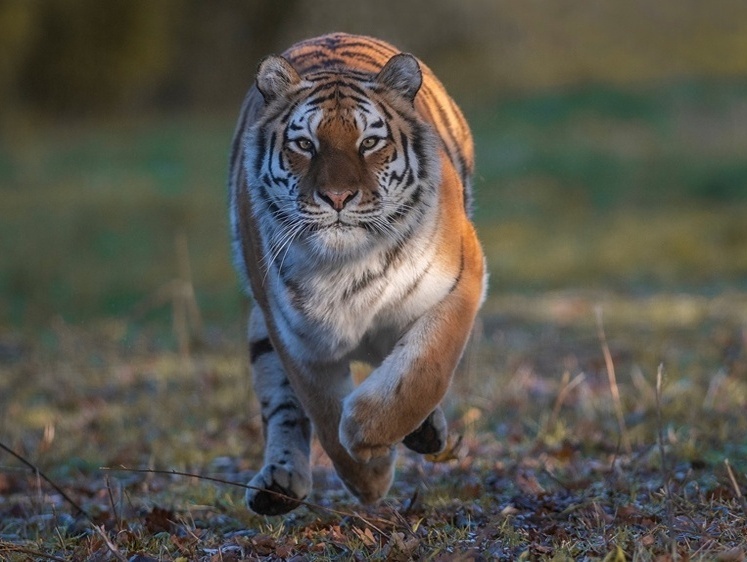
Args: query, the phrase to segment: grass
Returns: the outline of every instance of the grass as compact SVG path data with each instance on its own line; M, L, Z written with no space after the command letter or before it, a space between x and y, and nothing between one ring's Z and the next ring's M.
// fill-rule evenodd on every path
M15 144L0 156L0 441L33 463L65 492L71 502L16 459L0 452L0 559L273 560L743 560L747 552L747 441L746 245L747 173L740 161L747 148L743 83L682 83L624 92L596 87L501 102L493 108L473 111L479 166L476 218L491 269L491 293L446 406L457 448L441 459L426 459L402 450L393 493L378 506L360 507L343 491L318 444L313 449L315 489L308 505L281 519L252 516L243 505L243 485L261 464L261 416L251 390L243 332L244 307L229 261L223 180L232 120L203 118L18 132ZM184 289L194 288L203 323L180 314ZM192 477L126 469L175 471L219 478L235 485ZM186 236L191 274L179 256ZM598 311L606 337L599 339Z
M261 431L258 407L249 387L240 332L222 333L208 346L185 357L144 334L132 340L122 327L55 325L54 344L26 342L17 359L3 364L1 402L3 441L34 462L87 512L125 559L139 553L166 560L244 559L299 556L322 560L361 559L490 559L653 559L675 553L675 558L707 560L746 552L747 517L736 491L747 485L747 423L741 414L747 405L747 369L743 323L747 303L737 301L728 309L711 299L659 301L656 306L636 298L596 300L557 293L538 300L490 301L447 404L453 431L463 437L453 459L434 463L402 450L396 483L390 497L380 505L363 509L346 496L318 445L314 449L316 487L307 506L284 518L257 517L245 511L241 486L260 465ZM113 557L99 533L47 484L6 455L0 480L0 552L10 560L26 560L19 548L64 558ZM623 449L594 313L598 301L604 306L604 322L632 451ZM120 467L185 471L238 483L233 486L188 477L125 471ZM665 365L661 405L657 408L656 369ZM729 477L725 460L733 467L737 489Z

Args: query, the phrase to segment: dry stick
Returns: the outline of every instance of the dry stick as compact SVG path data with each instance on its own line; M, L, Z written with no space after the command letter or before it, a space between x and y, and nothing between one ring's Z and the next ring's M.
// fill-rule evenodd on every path
M77 514L81 515L86 518L95 532L100 536L114 556L121 562L127 562L126 559L111 542L103 530L94 523L91 515L72 499L53 481L48 477L35 465L11 449L0 441L0 448L11 455L32 470L37 476L45 481L56 491L61 495L64 500L77 510Z
M103 529L103 525L99 526L94 524L92 527L103 541L107 547L117 560L121 562L128 562L124 555L121 554L116 546L111 541L109 537Z
M728 458L724 460L724 462L726 468L732 485L734 489L743 511L746 517L747 515L747 500L741 492L741 490L733 472Z
M549 420L547 424L547 429L551 428L557 420L562 406L571 390L584 381L585 377L584 373L580 373L570 380L570 372L565 370L561 384L561 389L558 394Z
M138 321L153 310L167 305L171 306L172 318L172 331L177 341L180 353L184 357L189 357L190 343L193 340L200 344L203 340L203 323L195 292L187 238L186 234L182 231L175 235L174 243L177 266L177 276L159 288L150 295L133 307L130 317L131 321Z
M46 559L58 562L67 562L65 559L41 552L19 546L11 543L7 543L0 540L0 552L13 552Z
M660 455L660 459L667 503L667 523L670 539L672 542L672 549L674 549L676 542L674 536L673 507L673 500L669 483L669 472L666 460L667 460L664 444L664 438L662 408L662 390L663 364L660 363L657 370L656 387L655 395L656 403L658 443Z
M598 332L608 375L610 389L613 399L617 421L622 443L627 453L630 454L632 449L625 422L613 361L605 335L602 318L602 309L600 305L596 309Z
M118 530L122 530L123 526L122 525L121 511L117 509L114 498L110 480L109 476L107 474L106 479L106 484L112 512L116 520L117 528ZM121 499L121 492L120 497Z
M0 448L9 454L14 457L33 471L50 485L56 491L63 497L63 499L76 509L78 514L82 515L91 521L91 516L73 500L35 465L2 443L0 441Z
M215 477L206 476L197 474L174 470L142 469L136 469L124 467L113 468L111 467L100 467L100 470L106 471L139 473L169 475L189 477L236 487L264 492L268 492L283 499L308 507L313 510L319 510L343 517L350 517L358 519L384 536L389 536L386 532L381 529L359 514L354 512L349 512L338 510L303 500L292 497L277 491L231 481ZM392 523L377 517L378 522L388 523Z
M187 234L182 230L175 236L175 247L177 262L179 282L178 287L173 296L173 324L182 355L189 356L190 341L194 336L198 341L202 341L202 321L199 307L197 303L192 276L192 271L189 253Z

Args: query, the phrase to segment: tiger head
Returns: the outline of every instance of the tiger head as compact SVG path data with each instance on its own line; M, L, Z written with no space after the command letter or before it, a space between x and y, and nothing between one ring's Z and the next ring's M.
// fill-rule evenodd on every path
M287 248L294 240L307 245L314 255L337 259L363 254L376 245L393 244L407 236L435 204L439 172L436 137L431 127L418 118L415 108L415 99L423 80L417 59L407 54L397 54L376 74L327 70L302 77L285 57L270 56L260 64L255 85L265 101L261 117L248 134L245 165L256 213L265 217L265 224Z

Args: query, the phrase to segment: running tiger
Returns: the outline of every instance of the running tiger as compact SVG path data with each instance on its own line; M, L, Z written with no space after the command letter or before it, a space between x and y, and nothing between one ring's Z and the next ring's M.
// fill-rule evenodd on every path
M246 500L249 508L260 514L280 514L292 510L311 491L310 444L312 426L345 486L363 503L375 502L386 494L392 483L396 444L401 443L419 453L438 453L446 443L446 421L439 405L445 395L485 294L484 256L469 217L473 143L466 121L439 81L421 61L378 39L338 33L299 42L281 55L264 58L244 102L233 141L229 178L232 239L235 263L254 299L248 337L254 387L261 406L265 440L264 466L251 481ZM355 388L350 375L350 361L364 361L375 367L369 377Z

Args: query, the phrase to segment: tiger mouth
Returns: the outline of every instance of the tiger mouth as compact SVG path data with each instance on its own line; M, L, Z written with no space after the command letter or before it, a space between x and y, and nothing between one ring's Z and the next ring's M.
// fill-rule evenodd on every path
M350 230L356 228L362 228L364 225L349 223L339 219L334 222L326 224L322 223L317 223L311 224L309 230L312 232L316 232L334 230L344 231L345 230Z

